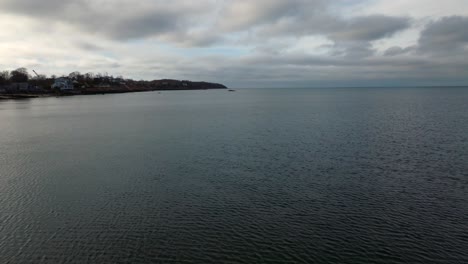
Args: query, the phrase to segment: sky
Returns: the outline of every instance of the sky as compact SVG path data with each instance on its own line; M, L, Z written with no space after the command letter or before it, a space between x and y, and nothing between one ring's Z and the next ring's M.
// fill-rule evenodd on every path
M186 80L219 82L232 87L308 87L468 85L468 0L231 0L58 0L0 0L0 70L12 70L22 66L42 74L68 75L72 71L103 73L137 79L149 80L167 78Z

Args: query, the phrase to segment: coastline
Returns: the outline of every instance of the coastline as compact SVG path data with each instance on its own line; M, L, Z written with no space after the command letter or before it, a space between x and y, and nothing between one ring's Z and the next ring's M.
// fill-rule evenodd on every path
M0 101L3 100L18 100L31 99L45 97L50 97L53 95L45 94L38 95L28 94L0 94Z
M223 88L199 88L195 89L191 88L185 89L173 89L169 88L165 89L164 88L160 89L139 89L125 90L117 89L113 90L113 89L98 90L92 89L94 90L87 90L70 92L64 93L42 93L38 94L30 93L0 93L0 101L11 100L23 100L39 98L56 97L64 97L84 95L122 94L127 93L151 92L164 91L189 91L212 90L228 90L228 88Z

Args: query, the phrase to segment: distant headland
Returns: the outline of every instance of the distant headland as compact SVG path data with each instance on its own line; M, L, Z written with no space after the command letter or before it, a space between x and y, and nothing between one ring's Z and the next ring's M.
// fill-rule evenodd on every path
M26 68L19 68L13 71L0 71L0 99L20 99L53 96L62 96L94 94L124 93L135 92L158 91L185 90L228 89L225 85L217 83L203 82L197 82L185 80L174 80L170 79L154 80L150 81L127 79L121 76L115 77L111 75L90 72L83 74L79 72L73 72L66 76L58 76L53 75L49 77L39 74L33 70L34 75L30 75Z

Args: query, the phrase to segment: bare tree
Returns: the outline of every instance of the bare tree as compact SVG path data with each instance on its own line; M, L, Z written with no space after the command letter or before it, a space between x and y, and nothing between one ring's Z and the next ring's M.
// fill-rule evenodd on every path
M70 73L68 77L73 80L78 80L81 75L82 74L78 71L73 71L75 72Z
M10 80L13 82L26 82L29 80L29 76L28 72L26 68L19 68L11 72L11 75Z
M8 84L10 79L10 72L8 71L1 71L0 74L0 85Z

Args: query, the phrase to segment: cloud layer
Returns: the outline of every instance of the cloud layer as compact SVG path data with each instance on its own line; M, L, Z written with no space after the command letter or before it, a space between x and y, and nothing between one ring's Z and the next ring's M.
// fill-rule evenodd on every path
M405 1L363 0L359 1L285 0L204 0L194 1L176 0L172 1L152 0L131 1L127 0L82 0L60 1L0 0L0 21L3 29L0 33L0 68L7 69L23 66L49 74L55 73L64 74L74 70L104 72L144 79L167 78L203 80L223 82L233 87L254 86L346 86L369 85L373 86L404 85L455 85L468 84L468 13L467 1L449 0L444 2L424 0ZM417 12L412 11L418 3L420 7Z

